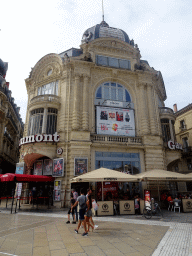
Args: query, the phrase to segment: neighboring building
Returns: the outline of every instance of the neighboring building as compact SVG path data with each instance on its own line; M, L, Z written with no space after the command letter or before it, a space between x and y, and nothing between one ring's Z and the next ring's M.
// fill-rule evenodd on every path
M178 143L182 144L183 149L182 156L182 157L176 166L176 168L177 168L184 173L187 173L192 172L192 104L190 104L178 111L177 112L177 108L176 104L174 105L175 109L175 116L176 118L175 125L176 139Z
M16 164L19 160L19 141L21 137L22 139L23 133L23 123L21 117L19 113L20 108L14 103L14 99L11 95L12 93L9 89L9 83L5 80L8 64L4 62L0 58L0 173L14 173L16 168Z
M26 165L26 173L33 174L48 174L52 166L50 160L64 158L64 176L60 177L59 171L62 167L62 160L55 160L53 171L57 181L55 190L59 190L59 200L63 199L68 202L71 188L70 179L76 175L102 167L110 168L135 174L153 169L169 169L175 161L181 157L181 150L172 150L167 147L167 142L171 140L175 141L174 125L175 119L173 110L165 107L164 102L167 98L163 78L160 72L149 66L148 62L141 59L140 51L137 45L128 36L124 31L111 27L104 21L86 30L82 39L80 49L72 48L60 54L48 54L37 62L26 81L28 100L24 137L21 141L20 162L24 161ZM134 184L134 188L138 188L139 184Z

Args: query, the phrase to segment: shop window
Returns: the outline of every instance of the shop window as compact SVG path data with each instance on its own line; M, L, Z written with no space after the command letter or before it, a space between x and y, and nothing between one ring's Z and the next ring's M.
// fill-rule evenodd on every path
M96 152L95 156L96 160L95 163L95 167L96 169L102 167L114 170L131 174L136 174L140 173L140 158L138 153L129 153L111 152Z
M43 95L47 94L54 95L58 95L58 81L54 81L56 82L52 82L48 84L44 85L40 87L38 87L38 95Z
M103 83L101 86L100 85L96 91L95 96L96 99L110 100L124 102L131 102L131 98L129 92L122 86L116 83L108 82L107 83Z

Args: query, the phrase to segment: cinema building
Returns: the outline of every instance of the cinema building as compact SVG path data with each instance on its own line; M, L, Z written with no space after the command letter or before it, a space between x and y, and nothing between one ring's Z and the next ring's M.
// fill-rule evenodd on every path
M165 107L166 91L161 72L154 69L146 60L142 60L138 45L133 42L123 30L111 27L103 20L101 23L89 28L84 32L79 49L72 48L59 54L52 53L45 56L37 62L26 81L26 85L28 96L27 112L23 138L20 142L20 162L25 164L25 173L32 174L54 175L55 179L55 189L59 191L54 203L57 207L60 200L67 204L69 200L71 186L70 179L77 175L95 170L100 167L104 167L135 174L153 169L159 169L172 170L175 161L181 157L181 149L172 149L167 146L168 140L175 141L174 125L175 117L173 110ZM147 185L134 183L132 188L142 191ZM94 189L97 184L91 184Z

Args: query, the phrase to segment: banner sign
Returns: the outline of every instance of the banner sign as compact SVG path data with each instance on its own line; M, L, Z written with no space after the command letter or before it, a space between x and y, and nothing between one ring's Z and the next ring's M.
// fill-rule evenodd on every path
M103 107L97 106L97 134L115 135L120 136L128 136L135 137L135 127L134 114L134 110L132 109L113 108L111 107Z
M150 208L151 198L151 192L148 190L144 190L144 194L145 206L149 206Z

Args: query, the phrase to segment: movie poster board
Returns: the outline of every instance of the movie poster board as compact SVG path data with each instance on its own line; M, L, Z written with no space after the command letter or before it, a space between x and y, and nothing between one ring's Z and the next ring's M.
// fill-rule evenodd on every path
M15 173L18 174L24 174L25 168L25 163L23 162L21 163L17 163L16 165L16 169Z
M62 158L56 158L58 159L53 159L53 175L51 176L56 177L60 177L64 176L64 159Z
M74 176L76 176L87 173L88 171L88 158L82 158L78 157L74 159Z
M33 174L36 175L42 175L43 167L43 160L38 160L36 161L35 161L34 165L34 169Z
M53 200L56 201L60 201L61 199L61 180L55 180L54 183L54 191Z
M51 159L46 159L44 160L43 169L43 175L52 175L53 171L53 160Z
M97 106L96 111L97 109L97 121L96 119L97 127L97 134L115 135L120 136L126 136L135 137L135 129L134 110L132 109L127 109L119 108L105 107Z

